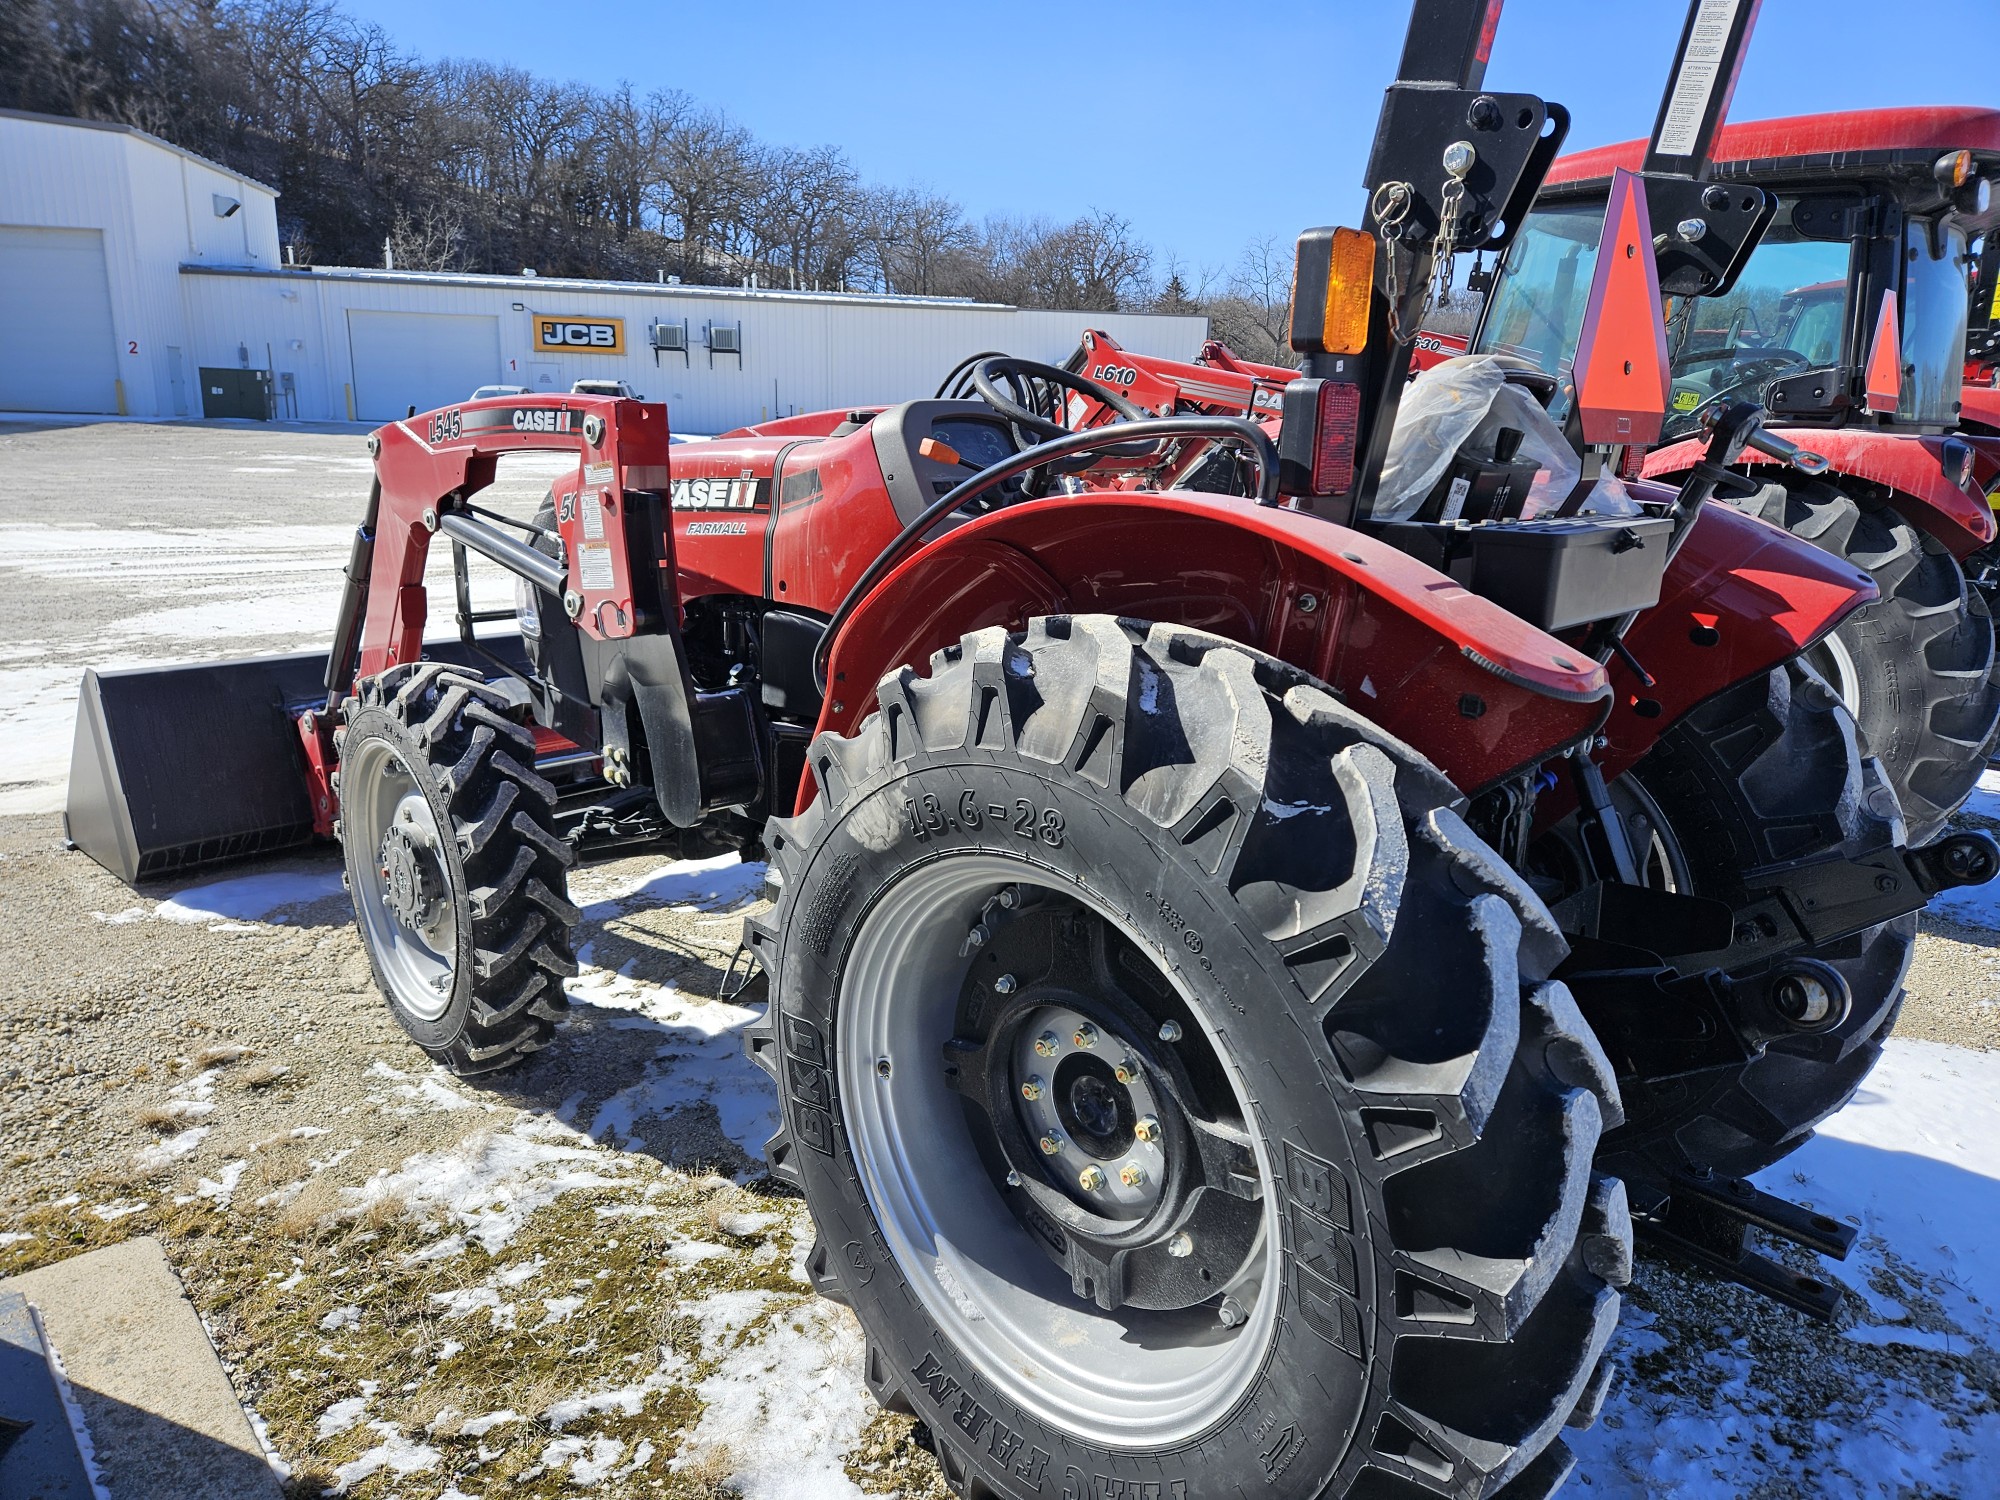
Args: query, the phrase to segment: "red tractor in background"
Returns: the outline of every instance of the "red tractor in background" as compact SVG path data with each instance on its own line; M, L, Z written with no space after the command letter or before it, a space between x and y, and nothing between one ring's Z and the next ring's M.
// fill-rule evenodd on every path
M1635 1228L1795 1307L1828 1317L1834 1293L1750 1248L1748 1225L1839 1255L1854 1234L1736 1180L1786 1154L1859 1086L1895 1019L1918 911L1935 889L1992 878L2000 849L1977 833L1907 848L1895 793L1805 654L1878 593L1863 570L1711 499L1750 448L1812 467L1744 402L1717 405L1702 456L1679 489L1639 484L1640 515L1384 519L1372 512L1424 301L1453 250L1504 251L1563 138L1562 107L1482 87L1496 0L1419 0L1374 142L1367 227L1304 234L1279 442L1256 420L1148 411L1092 374L993 355L970 360L935 398L774 423L670 451L663 407L575 394L472 402L386 426L370 438L377 473L328 655L85 677L68 819L76 843L129 879L328 834L339 838L364 947L396 1019L436 1061L467 1075L510 1066L552 1041L574 964L567 870L600 848L692 840L767 856L773 906L745 928L769 1007L748 1038L783 1105L769 1169L804 1194L819 1230L810 1273L861 1319L870 1388L926 1420L946 1479L963 1495L1547 1496L1570 1469L1560 1430L1595 1418ZM1667 372L1644 193L1619 176L1580 344L1577 410L1645 441L1664 416ZM1715 72L1674 68L1659 134L1698 161L1719 122L1756 7L1725 26ZM532 520L481 505L501 453L577 454ZM467 579L475 555L521 581L518 641L479 636ZM437 537L454 547L457 642L429 642L425 560ZM1203 478L1209 489L1106 488L1086 480L1125 470ZM1271 372L1233 368L1253 410Z
M1992 618L2000 566L1987 491L2000 490L2000 340L1990 331L2000 248L1988 184L2000 170L2000 112L1969 109L1891 109L1746 123L1720 130L1708 174L1715 184L1753 183L1777 196L1776 212L1725 291L1675 297L1669 322L1672 392L1661 448L1623 458L1628 473L1677 480L1700 458L1702 419L1728 399L1757 399L1792 440L1829 460L1824 474L1787 473L1753 451L1741 461L1777 477L1728 501L1866 567L1884 594L1814 648L1813 664L1839 691L1898 792L1913 842L1937 835L2000 745L2000 674ZM1640 167L1647 143L1631 142L1560 158L1495 278L1473 277L1492 292L1474 337L1419 333L1412 362L1420 371L1467 352L1503 352L1557 377L1550 413L1561 420L1574 408L1573 367L1611 170ZM1136 377L1118 389L1136 398L1212 362L1212 346L1191 367L1125 354L1099 358L1100 333L1070 362ZM1246 382L1202 373L1173 409L1247 415ZM1968 347L1964 289L1984 239L1986 274L1975 281L1973 341Z
M1973 246L1995 226L1990 181L2000 170L2000 111L1930 108L1879 110L1744 123L1719 132L1710 176L1716 185L1754 184L1777 196L1776 215L1725 294L1676 298L1668 324L1673 384L1663 444L1632 467L1649 477L1678 480L1702 457L1702 417L1730 399L1757 399L1789 439L1828 458L1825 474L1803 475L1744 458L1761 488L1729 501L1866 568L1884 595L1815 647L1813 663L1841 694L1896 789L1914 841L1933 837L1971 789L2000 740L2000 697L1990 599L1966 578L1996 534L1985 492L2000 483L2000 442L1974 435L1962 388ZM1565 157L1553 167L1532 214L1497 272L1472 349L1521 355L1558 377L1557 416L1570 406L1570 365L1612 170L1639 166L1646 143L1631 142Z

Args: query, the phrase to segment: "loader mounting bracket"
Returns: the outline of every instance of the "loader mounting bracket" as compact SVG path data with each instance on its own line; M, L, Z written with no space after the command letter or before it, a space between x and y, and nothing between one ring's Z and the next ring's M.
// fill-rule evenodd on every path
M1677 1174L1655 1201L1634 1203L1634 1225L1639 1239L1824 1323L1833 1323L1846 1294L1830 1279L1801 1272L1753 1248L1748 1237L1752 1229L1837 1260L1845 1260L1857 1237L1855 1228L1765 1192L1742 1179L1721 1177L1704 1168Z

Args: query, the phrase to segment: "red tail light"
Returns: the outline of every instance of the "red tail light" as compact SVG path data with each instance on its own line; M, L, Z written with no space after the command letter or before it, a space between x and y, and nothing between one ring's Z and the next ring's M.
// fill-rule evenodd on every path
M1359 385L1349 382L1326 380L1320 388L1312 468L1313 493L1324 495L1344 494L1351 490L1354 480L1355 452L1361 406Z

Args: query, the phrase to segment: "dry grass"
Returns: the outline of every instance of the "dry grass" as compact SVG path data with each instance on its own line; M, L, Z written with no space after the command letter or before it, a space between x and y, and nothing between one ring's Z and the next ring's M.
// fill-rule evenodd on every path
M185 1105L177 1102L143 1105L133 1111L133 1123L140 1128L162 1134L169 1134L179 1129L187 1114Z
M291 1077L291 1069L284 1065L269 1061L254 1064L237 1075L235 1081L248 1089L264 1089Z
M210 1045L200 1049L192 1055L191 1062L194 1069L198 1071L211 1067L228 1065L252 1054L253 1048L232 1043Z
M679 1459L676 1475L699 1495L721 1497L733 1495L738 1492L731 1482L739 1467L731 1450L726 1445L716 1444L685 1452Z

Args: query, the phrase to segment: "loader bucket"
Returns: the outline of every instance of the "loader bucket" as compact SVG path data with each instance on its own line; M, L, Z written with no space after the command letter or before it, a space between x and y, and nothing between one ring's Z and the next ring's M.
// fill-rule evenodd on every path
M325 700L325 651L180 666L83 673L65 815L68 839L128 884L153 876L304 843L314 831L303 748L287 705L313 706Z

